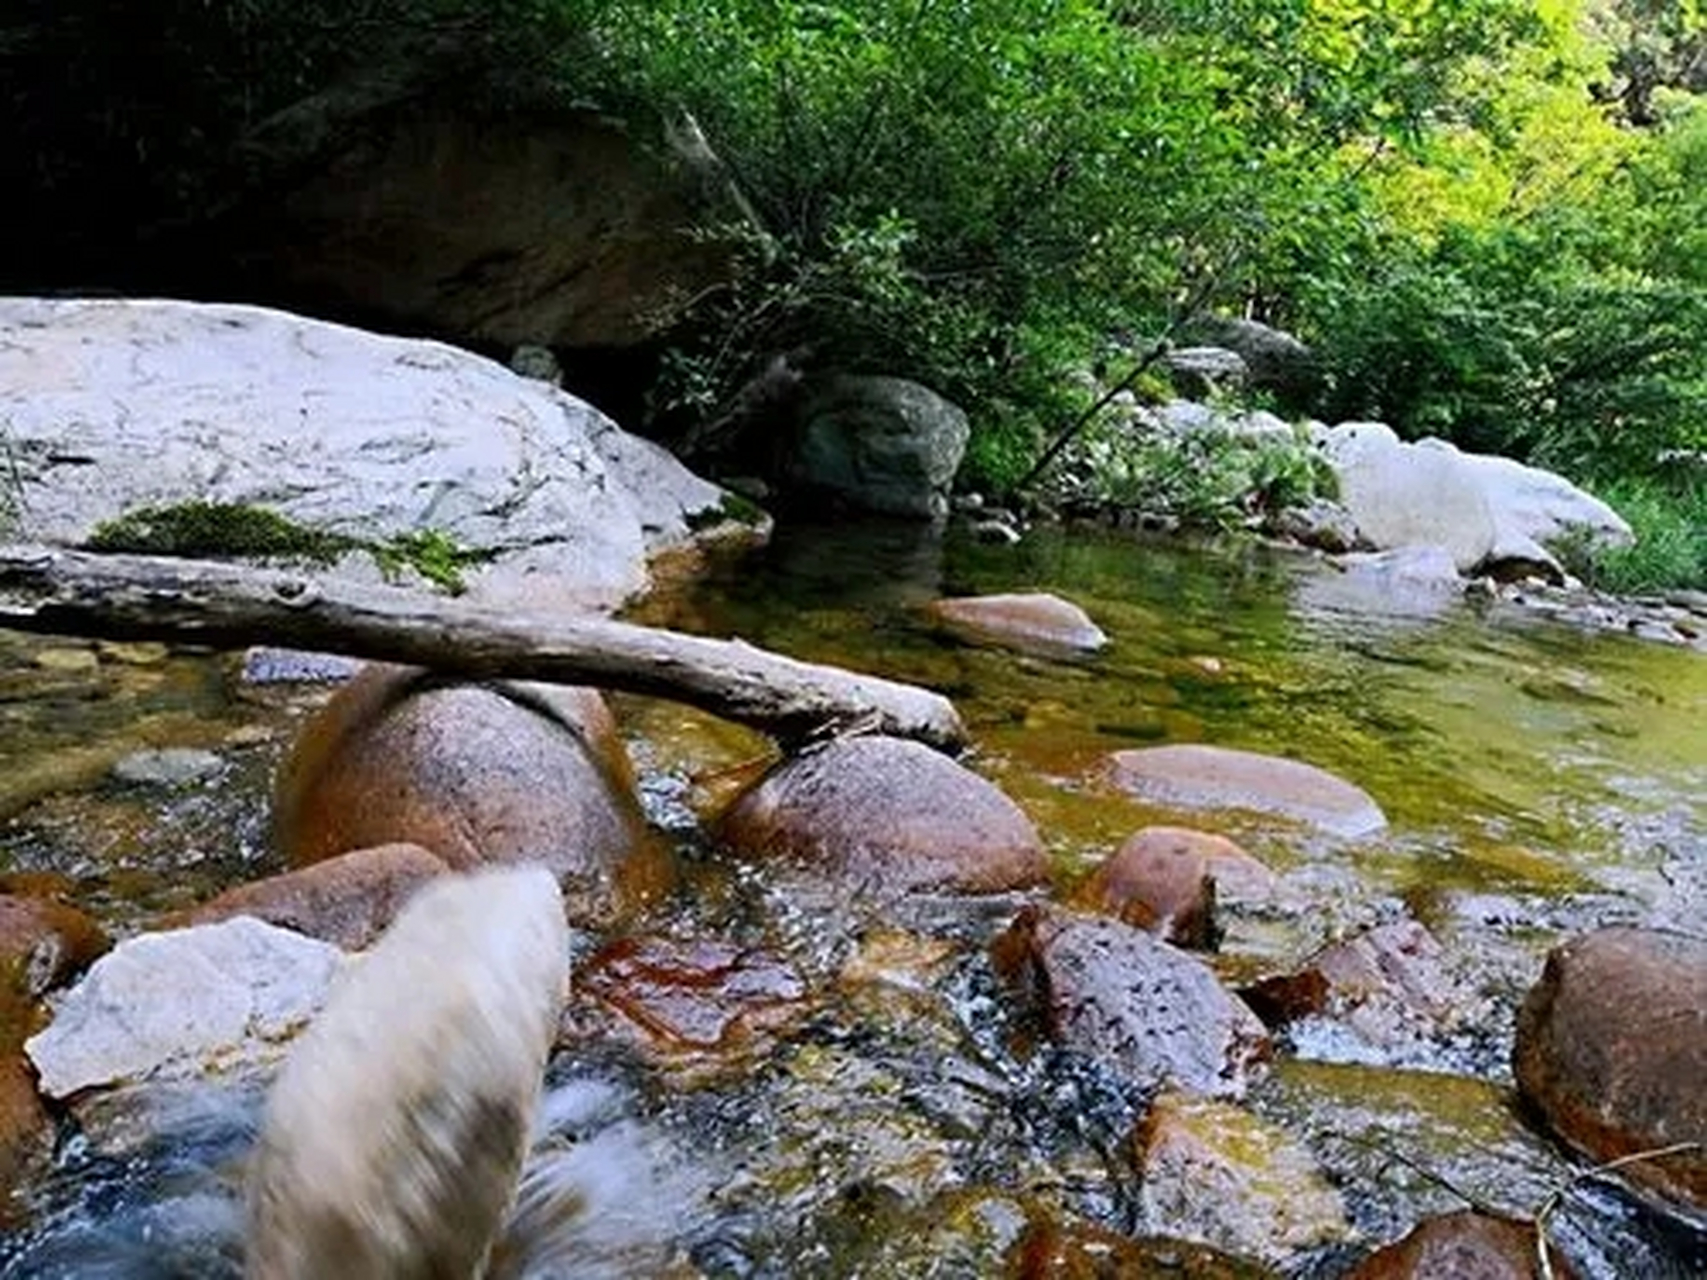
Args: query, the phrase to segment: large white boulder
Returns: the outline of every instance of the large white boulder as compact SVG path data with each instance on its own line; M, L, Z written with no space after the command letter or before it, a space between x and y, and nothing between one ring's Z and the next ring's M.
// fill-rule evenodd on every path
M233 1074L273 1064L284 1052L284 1045L319 1009L344 957L339 948L243 916L219 924L137 936L118 944L55 1004L52 1023L25 1043L45 1095L59 1100L86 1089L190 1079L212 1073Z
M1345 423L1322 433L1323 451L1338 475L1340 498L1364 536L1378 551L1408 546L1438 546L1447 550L1459 572L1496 569L1503 564L1558 573L1552 546L1566 536L1580 536L1602 546L1628 545L1634 538L1627 524L1608 506L1555 474L1501 457L1465 453L1439 439L1405 443L1384 423Z
M476 597L542 606L608 607L644 586L646 557L715 522L726 495L648 442L632 437L584 402L473 354L434 342L393 338L261 308L154 300L0 299L0 446L7 461L2 496L13 514L13 539L79 544L102 522L143 507L195 500L264 506L298 522L371 540L423 530L441 531L466 547L497 553L493 563L467 575Z

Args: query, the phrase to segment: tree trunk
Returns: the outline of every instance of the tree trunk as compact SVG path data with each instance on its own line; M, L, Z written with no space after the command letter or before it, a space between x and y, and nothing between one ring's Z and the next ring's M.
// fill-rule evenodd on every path
M465 602L392 588L357 587L313 575L228 564L132 555L100 555L36 546L0 547L0 627L24 631L128 640L147 639L220 648L280 645L419 666L473 679L506 678L593 686L678 700L764 731L791 745L824 733L858 727L952 749L965 742L963 725L949 700L917 687L776 655L737 640L717 640L599 619L500 615Z

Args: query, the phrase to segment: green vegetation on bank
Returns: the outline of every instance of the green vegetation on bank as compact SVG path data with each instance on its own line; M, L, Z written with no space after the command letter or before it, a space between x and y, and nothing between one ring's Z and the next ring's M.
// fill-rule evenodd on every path
M965 480L984 491L1007 492L1087 402L1074 370L1120 364L1201 314L1246 315L1299 333L1319 354L1319 385L1282 409L1332 419L1380 417L1411 437L1431 434L1533 460L1606 492L1637 525L1661 531L1628 581L1703 582L1698 533L1707 473L1707 14L1699 0L859 0L376 0L360 6L305 0L133 7L55 0L0 37L0 119L15 188L49 193L44 210L130 200L167 222L195 211L230 175L248 131L316 90L410 50L460 62L488 96L550 95L628 116L692 117L753 206L760 229L743 231L749 269L737 285L705 295L672 335L648 399L652 432L707 452L739 446L744 392L775 363L912 375L965 405L975 421Z

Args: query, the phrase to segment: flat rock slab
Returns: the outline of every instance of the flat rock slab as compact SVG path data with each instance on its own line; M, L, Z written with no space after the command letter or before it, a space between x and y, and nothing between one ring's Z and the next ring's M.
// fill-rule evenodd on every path
M245 917L218 924L135 937L118 945L56 1004L52 1024L26 1042L25 1049L38 1074L43 1094L59 1100L86 1088L181 1078L269 1063L321 1005L344 956L336 947Z
M1107 646L1108 638L1079 606L1048 593L1018 593L942 599L932 602L927 611L947 631L968 640L1045 653L1093 653Z
M1115 786L1139 798L1184 809L1241 810L1266 814L1314 827L1328 834L1352 840L1382 831L1388 823L1377 803L1361 789L1315 766L1284 758L1200 744L1180 744L1115 752L1109 759L1109 775Z
M149 300L56 300L0 298L0 421L6 422L8 479L18 512L15 539L78 546L103 522L144 507L196 501L264 506L302 524L372 540L431 529L496 558L465 576L477 596L531 607L612 605L644 586L647 555L690 538L690 527L716 522L724 491L692 475L657 446L627 435L586 403L480 357L439 343L386 337L262 308Z

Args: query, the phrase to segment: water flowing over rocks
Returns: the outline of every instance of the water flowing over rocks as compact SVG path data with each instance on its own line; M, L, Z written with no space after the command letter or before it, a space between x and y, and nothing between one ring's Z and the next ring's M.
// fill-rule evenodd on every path
M1242 1096L1270 1054L1270 1043L1261 1023L1245 1005L1221 987L1212 971L1200 960L1120 921L1078 915L1053 908L1026 908L994 945L995 964L1018 989L1022 1001L1037 1009L1049 1033L1061 1043L1100 1061L1140 1088L1171 1086L1205 1096L1235 1098Z
M659 447L625 434L586 403L478 357L437 343L390 338L265 309L161 301L0 299L0 415L7 423L7 453L18 518L15 539L79 545L102 523L141 509L190 501L264 506L302 525L375 540L433 530L494 559L464 575L476 598L530 608L612 606L645 585L647 556L691 539L693 526L718 522L724 491L693 476ZM347 558L344 571L375 575Z
M1230 1103L1167 1093L1155 1099L1136 1136L1144 1226L1156 1233L1186 1238L1277 1265L1304 1250L1349 1239L1354 1235L1340 1193L1330 1185L1308 1150L1280 1129Z
M1574 938L1550 952L1542 975L1525 1000L1518 1021L1512 1068L1524 1097L1567 1143L1601 1162L1681 1144L1694 1144L1689 1149L1628 1164L1620 1171L1631 1183L1694 1207L1697 1212L1707 1211L1707 1012L1707 942L1687 935L1614 927Z
M648 837L628 767L598 699L543 686L502 683L472 685L443 682L417 670L378 665L339 691L303 730L279 774L274 806L276 840L288 863L301 867L344 852L398 841L419 844L458 870L495 863L541 862L558 875L577 923L607 922L662 891L669 869Z
M1182 744L1119 751L1109 757L1109 776L1117 788L1153 802L1189 809L1248 810L1312 826L1337 837L1353 839L1373 834L1386 827L1386 818L1374 800L1359 788L1316 767L1289 759L1200 744Z
M1142 829L1099 865L1077 892L1076 899L1090 909L1109 914L1186 949L1213 950L1221 937L1215 910L1223 885L1244 896L1269 894L1275 885L1275 876L1266 866L1226 837L1185 828L1159 826Z
M1093 653L1108 645L1108 638L1079 606L1047 593L1025 593L935 600L927 608L927 613L948 631L968 640L1050 655Z
M213 923L239 916L247 916L312 937L349 951L363 950L375 942L411 898L426 882L450 871L445 861L417 845L402 843L351 851L296 870L235 887L167 922L169 928Z
M272 1090L248 1179L247 1274L255 1280L317 1280L331 1276L477 1276L512 1203L567 982L568 937L561 899L551 874L540 868L507 868L439 880L415 899L383 938L342 983L295 1047Z
M1225 1254L1197 1243L1158 1238L1139 1240L1085 1223L1040 1222L1029 1229L1013 1249L1009 1258L1012 1280L1111 1280L1115 1277L1169 1277L1175 1280L1267 1280L1280 1274L1256 1262Z
M88 1088L179 1079L267 1066L282 1053L284 1044L319 1008L343 958L338 948L243 916L223 923L129 938L94 964L84 979L55 1002L52 1022L24 1045L46 1096L60 1100Z
M1377 1250L1348 1273L1344 1280L1541 1280L1536 1224L1468 1209L1423 1221L1402 1239ZM1576 1273L1549 1243L1548 1260L1553 1280L1574 1280Z
M860 895L887 899L913 892L998 893L1042 883L1046 873L1044 849L1034 826L1016 805L989 782L941 754L915 742L885 737L846 737L782 763L732 804L716 825L717 838L744 856L763 861L779 860L808 865L818 878Z

